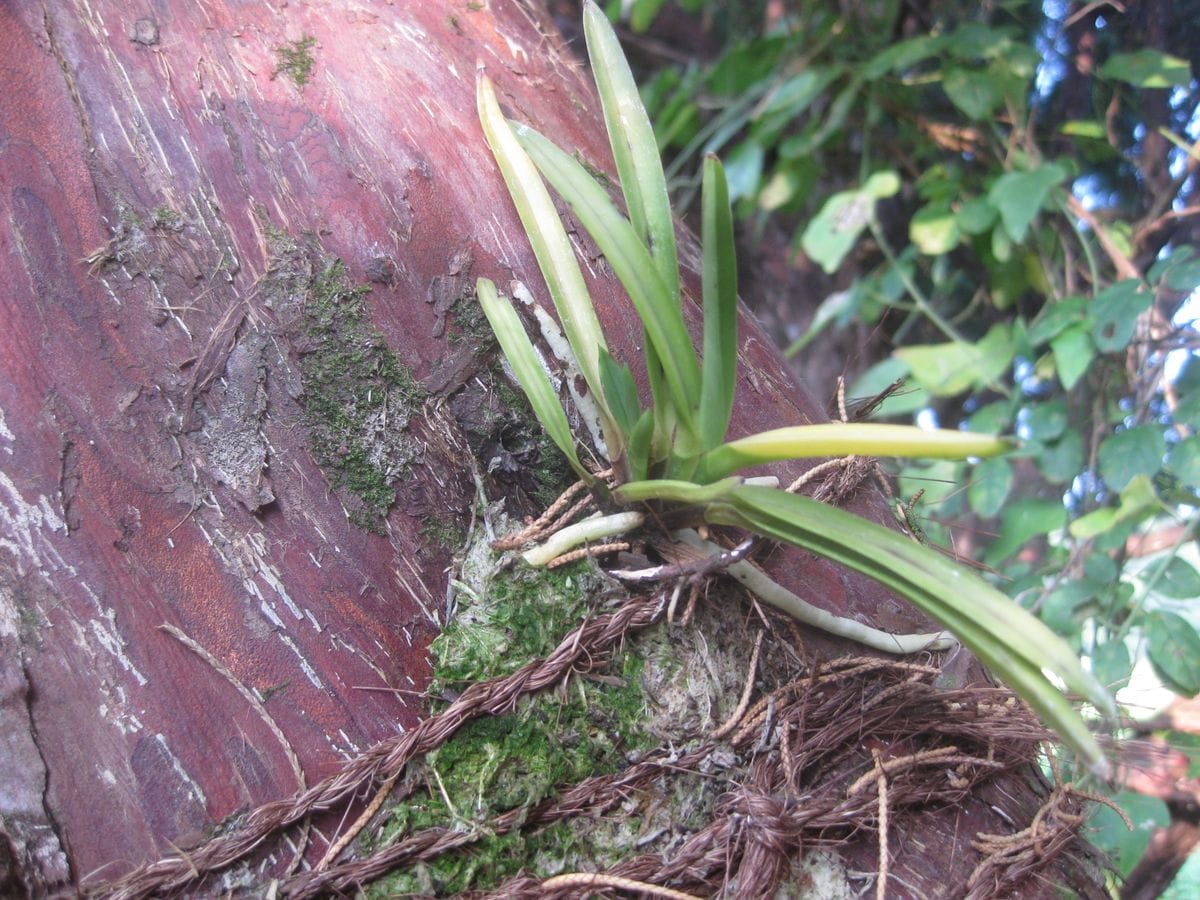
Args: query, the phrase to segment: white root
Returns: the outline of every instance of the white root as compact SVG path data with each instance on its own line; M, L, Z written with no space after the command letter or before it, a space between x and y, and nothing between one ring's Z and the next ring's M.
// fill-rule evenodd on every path
M526 562L535 566L544 566L557 557L587 543L602 542L609 538L636 529L644 523L644 514L632 511L606 515L595 515L558 530L545 541L522 554Z
M801 623L880 651L902 655L928 651L949 649L959 642L947 631L918 634L893 634L876 629L850 618L836 616L805 601L767 576L763 571L747 561L740 561L727 566L725 571L760 599L779 609ZM722 553L724 548L705 540L690 528L674 533L677 539L710 553Z

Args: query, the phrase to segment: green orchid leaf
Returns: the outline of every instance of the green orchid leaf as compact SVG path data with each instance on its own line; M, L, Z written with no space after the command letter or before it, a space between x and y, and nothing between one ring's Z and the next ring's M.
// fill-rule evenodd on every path
M514 131L537 168L563 198L597 245L625 288L638 311L651 343L660 360L675 411L681 425L694 438L695 411L698 405L700 377L696 355L679 306L662 280L653 261L628 220L618 211L606 192L578 161L531 128L517 124Z
M620 183L631 222L635 231L651 254L659 274L675 301L679 300L679 279L674 224L659 152L653 129L641 99L637 86L613 28L603 11L591 0L585 3L583 17L585 38Z
M701 471L708 481L749 466L791 459L855 455L952 459L993 456L1011 448L1011 442L1003 438L963 431L927 430L912 426L860 423L830 423L787 427L763 432L722 445L705 455Z
M628 436L626 466L630 481L640 481L647 478L651 455L651 447L654 428L654 411L647 409L642 414Z
M737 274L732 215L727 184L721 164L715 156L710 155L704 160L702 198L702 230L703 262L702 274L704 322L703 329L703 358L699 416L701 450L713 449L724 439L729 423L735 391L738 358L737 347Z
M633 375L628 365L616 361L606 349L602 349L599 358L601 379L607 403L618 426L625 435L629 435L633 430L642 413L636 385Z
M951 631L983 662L1034 708L1048 725L1099 774L1106 774L1110 766L1084 722L1051 678L1056 678L1109 715L1116 712L1110 695L1081 665L1075 653L1040 621L967 570L938 553L895 532L834 507L779 490L737 484L727 490L724 501L710 505L706 516L711 523L745 526L765 535L807 549L858 571L893 589Z
M547 189L535 167L513 134L499 107L491 80L481 73L477 78L477 107L484 135L501 172L525 230L581 373L594 396L602 398L598 357L606 342L571 244ZM602 425L610 452L617 455L621 448L620 436L613 425L611 414L599 398Z
M526 395L536 416L548 434L582 478L590 482L591 476L579 461L566 415L538 352L529 339L517 314L509 301L500 298L492 281L481 277L476 284L477 295L486 317L522 389Z

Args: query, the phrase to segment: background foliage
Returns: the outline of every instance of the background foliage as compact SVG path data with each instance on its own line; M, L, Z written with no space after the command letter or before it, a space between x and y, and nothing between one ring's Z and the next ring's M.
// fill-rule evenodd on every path
M623 14L675 198L692 200L702 153L717 152L725 162L743 242L759 253L756 277L788 286L784 297L761 285L748 286L796 359L817 358L824 371L803 368L817 390L846 374L851 398L867 398L897 382L898 388L870 417L1020 435L1021 449L974 465L946 461L905 467L897 472L900 513L933 541L987 569L998 585L1073 643L1098 676L1120 694L1131 717L1147 717L1173 693L1191 698L1200 690L1200 587L1196 535L1200 463L1200 364L1195 317L1200 306L1200 200L1195 177L1200 164L1200 1L1127 3L817 0L796 3L636 2L609 4L612 18ZM1113 851L1123 874L1134 868L1152 829L1171 819L1164 801L1125 791L1115 796L1141 826L1132 834L1101 816L1095 837ZM1169 730L1156 735L1168 745L1187 747L1193 737Z

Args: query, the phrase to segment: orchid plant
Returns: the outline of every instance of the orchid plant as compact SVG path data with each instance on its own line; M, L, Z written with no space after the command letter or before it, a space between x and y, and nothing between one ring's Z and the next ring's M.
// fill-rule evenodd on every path
M946 648L949 635L891 635L815 608L774 582L750 563L704 539L694 528L725 526L804 548L875 578L933 617L1018 693L1097 774L1108 774L1108 761L1066 692L1087 699L1104 715L1114 714L1112 699L1081 665L1075 653L1040 621L962 565L904 535L827 504L737 473L752 466L790 459L855 455L952 458L983 457L1003 452L1011 444L1002 438L963 432L851 423L798 425L727 441L738 368L736 265L732 217L723 167L714 155L704 159L702 176L702 353L698 358L683 317L674 222L653 131L616 36L602 11L589 0L584 9L585 34L627 215L620 211L607 189L577 158L528 126L505 119L487 75L477 75L477 102L482 128L528 236L577 368L594 404L595 448L611 462L613 475L607 483L586 468L558 393L513 304L486 278L478 279L477 296L510 366L541 424L606 511L559 530L523 554L529 563L542 566L574 548L647 527L648 521L677 523L680 529L664 539L682 540L710 554L752 591L805 622L890 652ZM566 230L546 186L549 182L602 252L636 308L644 328L644 361L651 403L643 407L632 370L611 355Z

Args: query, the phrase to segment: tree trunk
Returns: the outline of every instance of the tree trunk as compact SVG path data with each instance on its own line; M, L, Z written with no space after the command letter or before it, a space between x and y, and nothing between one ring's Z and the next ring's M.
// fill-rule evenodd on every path
M66 2L0 4L0 153L3 340L0 345L0 890L39 892L106 880L201 839L231 813L295 793L300 777L269 722L279 726L309 784L337 771L350 755L422 720L430 641L440 630L452 550L436 533L469 521L476 491L468 450L487 440L448 405L489 361L455 310L477 275L542 288L536 265L475 120L475 66L485 65L509 111L611 172L597 101L584 70L532 6L512 2L360 4ZM956 807L931 809L903 839L892 868L916 894L957 893L980 859L971 838L1028 823L1041 798L1034 780L1010 773ZM744 317L736 433L823 417L755 325ZM778 553L772 569L834 611L898 631L923 628L921 618L873 583L796 552ZM641 328L611 278L593 264L592 288L616 352L634 360ZM851 505L884 521L889 515L881 499L860 490ZM874 839L861 836L843 848L873 870ZM682 254L694 290L697 246L686 237ZM827 655L847 649L814 636L807 650ZM263 716L233 682L255 691Z

